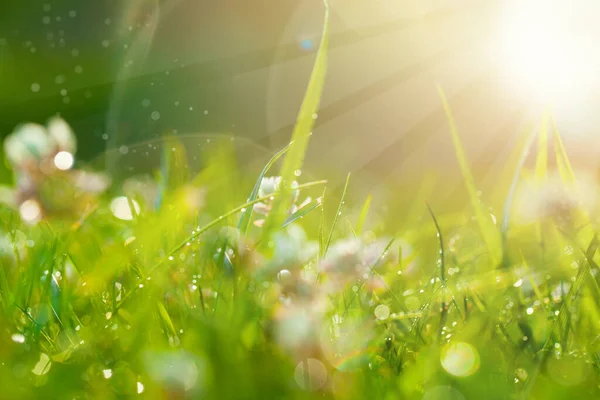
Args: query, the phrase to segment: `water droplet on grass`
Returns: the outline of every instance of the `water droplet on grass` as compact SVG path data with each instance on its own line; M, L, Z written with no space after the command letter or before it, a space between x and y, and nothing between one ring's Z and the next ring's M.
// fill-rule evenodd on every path
M25 336L19 333L16 333L11 336L11 340L16 343L24 343L25 341Z
M375 317L379 320L385 320L389 317L390 313L389 307L386 305L381 304L376 307L374 311Z
M523 284L523 280L521 279L517 280L513 285L515 287L519 287Z
M531 307L527 308L526 312L528 315L532 315L534 311L535 310Z

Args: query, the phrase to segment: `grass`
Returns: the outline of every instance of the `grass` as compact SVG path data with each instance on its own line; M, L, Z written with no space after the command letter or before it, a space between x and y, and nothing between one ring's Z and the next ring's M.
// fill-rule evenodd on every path
M214 399L551 399L600 397L600 297L597 225L592 212L576 201L588 188L578 183L559 135L547 114L535 136L528 136L494 187L478 187L447 101L440 88L460 171L465 181L464 210L452 214L433 193L435 181L427 179L408 188L391 187L389 199L349 196L350 174L341 192L325 191L326 181L297 182L323 86L326 66L327 20L321 45L291 144L273 156L255 177L238 166L230 140L222 140L207 166L196 176L189 167L190 151L175 138L164 138L162 162L154 177L136 176L95 191L88 186L97 176L74 169L63 171L45 166L56 152L14 146L29 155L26 160L7 154L15 179L12 187L1 192L0 222L0 398L113 399L135 397L155 399L199 398ZM553 143L559 173L555 180L548 158ZM499 216L486 203L503 208ZM499 186L508 190L493 198ZM534 163L527 155L536 148ZM385 201L388 210L377 209Z

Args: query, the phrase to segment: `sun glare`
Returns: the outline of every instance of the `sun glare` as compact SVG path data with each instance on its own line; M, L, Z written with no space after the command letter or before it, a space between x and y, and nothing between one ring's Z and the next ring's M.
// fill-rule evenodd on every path
M600 64L595 43L600 36L600 27L594 20L600 10L600 2L593 0L575 0L564 2L558 1L526 0L507 2L502 16L497 48L501 70L506 76L510 89L524 93L533 100L539 103L556 105L556 103L577 101L598 83L597 77Z

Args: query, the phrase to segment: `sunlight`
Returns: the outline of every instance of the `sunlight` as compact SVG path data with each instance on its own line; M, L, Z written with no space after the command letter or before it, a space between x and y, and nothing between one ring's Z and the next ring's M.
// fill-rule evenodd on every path
M596 72L600 63L594 44L600 33L600 29L594 19L600 9L600 3L590 0L577 0L566 2L535 0L507 2L501 22L497 53L499 66L508 81L510 89L522 92L538 103L559 105L564 102L579 101L581 97L597 83Z

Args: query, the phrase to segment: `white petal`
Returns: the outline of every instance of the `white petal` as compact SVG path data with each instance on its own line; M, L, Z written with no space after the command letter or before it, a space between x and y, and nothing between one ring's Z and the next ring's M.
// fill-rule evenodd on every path
M76 149L76 138L71 128L63 119L58 117L53 117L48 123L48 132L51 138L56 144L60 150L70 152L71 154L75 153Z
M40 125L31 123L21 125L13 134L15 139L22 143L30 154L37 159L40 159L48 156L52 149L51 142L44 127Z
M24 143L17 139L14 135L11 135L5 139L4 145L4 149L6 157L11 164L15 166L20 165L24 162L29 159L33 159L32 154L28 150Z

